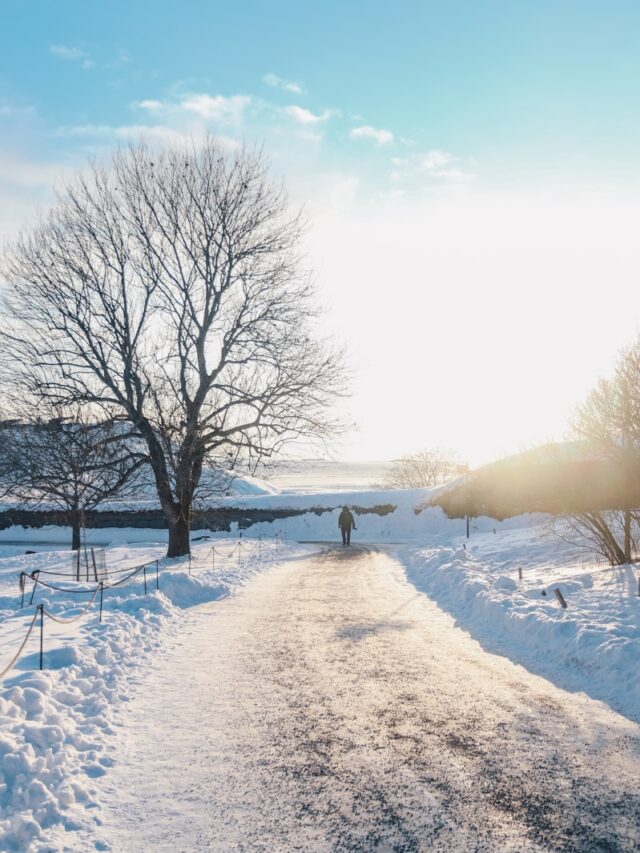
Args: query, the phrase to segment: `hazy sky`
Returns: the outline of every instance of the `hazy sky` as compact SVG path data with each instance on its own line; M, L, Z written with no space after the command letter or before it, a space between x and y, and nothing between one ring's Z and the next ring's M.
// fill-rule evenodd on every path
M311 226L307 245L327 314L325 326L349 343L354 376L347 416L358 425L340 452L348 458L387 458L430 444L449 445L474 464L539 441L563 437L568 415L598 375L609 371L618 350L639 332L640 214L640 7L637 2L538 0L415 2L191 2L2 0L0 30L0 234L10 236L49 200L52 184L64 172L140 134L158 142L212 131L232 145L242 140L263 142L276 174L286 176L294 201L306 204Z

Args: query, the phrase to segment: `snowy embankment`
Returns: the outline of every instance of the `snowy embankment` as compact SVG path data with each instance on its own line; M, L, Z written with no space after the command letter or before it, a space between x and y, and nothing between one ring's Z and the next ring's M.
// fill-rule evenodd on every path
M349 492L343 491L307 494L282 494L237 498L223 498L216 504L222 508L233 507L238 509L257 510L284 514L275 522L265 521L252 523L246 532L250 536L272 535L274 525L286 532L290 539L336 542L339 538L337 523L341 508L346 505L354 510L357 528L357 541L363 543L378 543L406 541L452 529L462 529L464 522L452 522L438 509L417 512L435 493L433 489L415 489L411 490L372 490ZM238 526L233 522L229 536L238 536ZM287 511L293 513L286 518Z
M273 536L275 530L287 531L289 538L335 541L338 536L337 520L341 507L346 504L356 510L360 541L402 541L455 527L461 530L465 522L450 522L439 509L420 513L415 512L436 493L433 489L410 490L375 490L302 494L289 493L237 495L211 499L201 508L220 513L234 511L242 521L230 520L228 531L215 530L216 537L235 538L243 534L248 537ZM144 542L150 539L166 538L166 531L134 526L95 528L87 531L87 543L100 546L125 540L129 542ZM71 541L71 530L60 527L26 527L15 525L0 531L0 550L4 542L25 542L26 547L31 547L39 540L58 541L65 544ZM101 510L132 512L157 508L154 503L142 499L138 501L111 502L100 506ZM193 526L193 537L209 534L206 518L196 517ZM262 514L267 520L255 521L257 514Z
M445 536L425 547L405 547L400 554L410 581L456 619L457 623L478 639L487 650L502 654L570 691L582 691L635 720L640 720L640 681L636 675L640 652L640 602L636 567L611 567L594 561L562 541L543 523L531 525L531 518L511 519L510 528L484 532L473 531L469 541L459 536L444 542ZM553 591L558 588L569 606L564 610Z
M93 833L96 849L101 849L99 804L95 800L94 780L106 772L110 762L104 749L118 724L118 715L156 654L176 639L187 607L228 596L257 572L296 552L273 540L258 543L216 542L216 553L212 555L210 541L195 545L191 576L186 561L160 561L157 592L155 564L147 572L147 594L142 572L118 586L104 589L103 621L99 623L99 594L85 613L90 596L37 586L33 604L29 604L33 583L27 579L24 610L18 584L19 571L41 570L40 580L69 589L95 589L95 583L79 585L70 581L70 553L61 551L0 558L0 671L12 659L35 616L34 629L17 663L0 683L0 850L54 851L73 845L73 832L80 829ZM162 556L164 545L139 547L123 546L108 549L106 584L117 583L142 562ZM39 671L40 621L37 604L44 604L44 670ZM51 833L66 838L60 846L47 840ZM68 620L80 617L72 623L59 623L45 614Z

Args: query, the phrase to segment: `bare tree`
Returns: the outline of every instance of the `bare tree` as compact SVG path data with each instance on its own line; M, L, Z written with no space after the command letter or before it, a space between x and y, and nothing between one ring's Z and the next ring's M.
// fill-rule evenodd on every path
M146 460L143 454L137 453L127 442L120 424L113 422L91 423L78 416L72 419L58 416L49 420L36 423L5 422L0 427L0 480L5 494L31 507L44 505L62 510L72 530L72 549L79 549L84 512L95 508L107 500L131 494L138 485L135 480Z
M460 471L461 467L452 451L440 448L422 449L414 454L407 455L395 460L384 481L384 487L389 488L409 489L414 488L431 488L442 483L455 476Z
M228 155L211 137L200 147L190 144L155 153L143 145L118 151L107 168L94 165L58 194L57 203L38 228L21 236L5 259L5 351L12 380L40 398L58 405L78 404L128 419L143 440L169 530L169 557L189 553L190 519L194 496L207 460L227 468L274 454L293 438L326 436L335 426L328 408L342 388L342 353L312 334L316 311L312 284L300 258L301 218L290 212L285 190L269 181L263 155L243 149Z
M594 510L573 513L554 520L552 530L560 539L571 544L584 545L587 550L606 559L610 565L620 565L630 562L637 547L638 514L625 511L602 511Z
M636 510L640 472L640 337L634 345L622 350L611 379L600 379L583 404L577 409L572 426L573 435L583 443L586 452L596 462L607 462L611 478L615 485L615 505L607 511L600 511L596 508L568 516L569 538L586 541L590 548L605 557L613 565L631 562L635 552L638 535L638 514Z

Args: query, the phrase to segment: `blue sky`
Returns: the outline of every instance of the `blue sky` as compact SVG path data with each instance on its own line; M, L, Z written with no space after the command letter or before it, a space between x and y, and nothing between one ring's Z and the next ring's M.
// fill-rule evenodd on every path
M263 144L277 174L285 176L295 202L306 205L312 226L308 244L330 330L349 344L357 376L347 414L359 426L342 452L352 458L386 458L429 444L448 444L475 463L544 439L562 438L572 408L639 329L637 299L640 259L635 232L640 213L640 5L619 0L448 0L444 2L196 2L3 0L0 41L0 238L9 238L52 200L51 187L64 170L83 166L88 156L106 157L114 147L143 134L156 145L212 131L230 148L243 140Z
M190 94L260 99L279 107L296 104L318 116L331 112L322 129L330 144L326 156L362 164L364 146L349 138L349 131L362 125L392 132L395 142L369 146L368 154L381 181L380 153L402 155L407 148L447 150L482 182L522 184L561 175L563 180L635 181L640 138L638 102L640 9L634 2L449 0L445 2L172 2L92 2L4 0L1 39L0 103L4 144L26 147L39 156L69 157L70 142L59 129L97 125L129 126L156 122L132 104ZM300 86L302 93L266 85L263 77L270 73ZM263 115L251 119L254 132L267 138L274 117Z

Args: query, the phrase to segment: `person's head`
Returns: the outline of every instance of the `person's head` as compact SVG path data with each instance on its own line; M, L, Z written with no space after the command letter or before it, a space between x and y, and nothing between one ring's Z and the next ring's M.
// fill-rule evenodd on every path
M349 507L345 505L344 507L343 505L343 511L349 511Z

